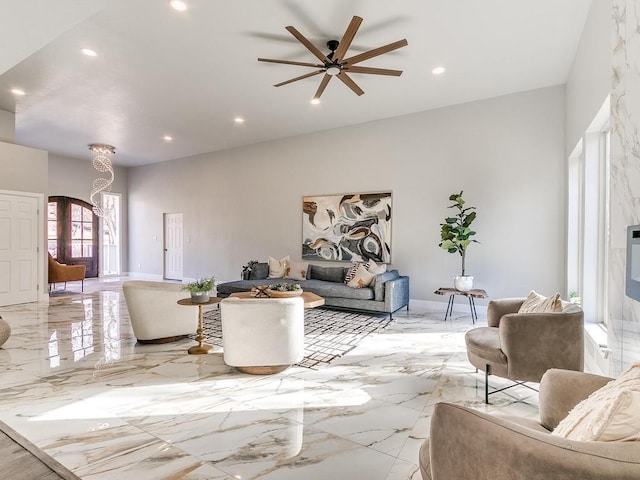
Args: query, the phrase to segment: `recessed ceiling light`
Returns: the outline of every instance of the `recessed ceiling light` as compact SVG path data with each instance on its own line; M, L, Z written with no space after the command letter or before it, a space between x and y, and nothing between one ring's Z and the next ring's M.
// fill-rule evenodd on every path
M172 0L169 2L172 8L178 11L184 11L187 9L187 5L184 1L180 0Z
M169 135L164 135L163 138L163 140L167 142L171 142L173 139L173 137Z
M92 57L98 56L97 55L96 51L93 50L88 48L82 48L81 51L84 55Z
M13 88L10 90L14 95L23 96L25 95L25 91L17 88Z
M432 74L437 75L443 74L446 70L444 67L437 67L432 70Z
M317 105L321 103L320 99L318 98L314 98L309 102L313 105Z
M240 124L244 123L245 121L244 119L240 117L236 117L234 120L235 123Z

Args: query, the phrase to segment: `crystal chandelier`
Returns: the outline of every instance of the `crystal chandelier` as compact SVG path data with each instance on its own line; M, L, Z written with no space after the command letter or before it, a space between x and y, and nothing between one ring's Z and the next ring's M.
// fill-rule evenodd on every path
M98 171L102 173L108 172L110 178L99 177L93 181L93 187L90 196L90 200L93 207L94 214L100 217L104 217L106 212L103 207L101 198L99 194L104 191L109 192L114 179L114 173L111 158L115 153L115 147L104 144L90 144L89 149L92 153L92 163L94 168Z

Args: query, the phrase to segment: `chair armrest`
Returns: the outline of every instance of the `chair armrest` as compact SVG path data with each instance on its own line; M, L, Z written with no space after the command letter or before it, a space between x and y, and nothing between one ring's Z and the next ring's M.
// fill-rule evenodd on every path
M538 430L514 423L506 419L451 404L439 403L435 407L430 426L430 461L433 480L493 480L497 479L532 480L626 480L637 479L640 472L640 442L580 442L563 439Z
M526 298L507 298L503 299L492 300L488 303L487 312L487 322L489 327L499 327L500 319L505 315L511 313L517 313L519 309L524 302Z
M539 382L546 371L551 368L582 371L584 364L584 337L583 314L582 309L571 313L565 312L542 313L508 314L501 318L499 329L501 348L508 360L508 379Z
M540 383L539 398L540 422L546 429L553 430L558 424L578 403L586 398L592 393L613 379L575 371L556 369L550 369L544 375Z

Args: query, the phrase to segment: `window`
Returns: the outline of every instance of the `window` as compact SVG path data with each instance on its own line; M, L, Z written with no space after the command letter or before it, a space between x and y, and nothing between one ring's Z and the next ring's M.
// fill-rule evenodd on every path
M610 159L609 100L607 99L569 158L568 170L568 241L567 286L569 293L575 292L581 300L586 322L605 322L608 316L607 295L607 275L609 236L609 169Z
M53 258L58 258L58 240L57 233L58 235L57 222L57 202L48 202L47 230L48 239L47 242L47 247L48 251Z
M93 214L92 209L73 203L71 205L71 237L72 241L71 256L74 258L91 257L93 254Z

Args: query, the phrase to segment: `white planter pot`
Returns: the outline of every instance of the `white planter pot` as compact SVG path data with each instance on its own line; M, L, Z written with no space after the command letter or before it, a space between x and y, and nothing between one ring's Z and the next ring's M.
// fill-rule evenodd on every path
M208 292L191 292L191 299L193 303L205 303L209 302L210 298L210 292L206 291Z
M467 275L463 276L459 275L454 277L454 286L457 290L462 291L470 291L473 287L473 276L469 276Z

